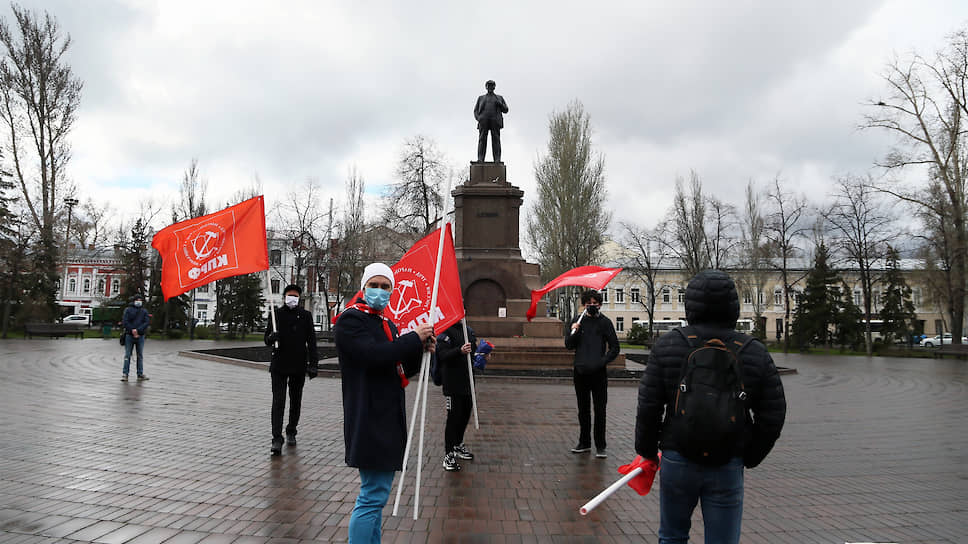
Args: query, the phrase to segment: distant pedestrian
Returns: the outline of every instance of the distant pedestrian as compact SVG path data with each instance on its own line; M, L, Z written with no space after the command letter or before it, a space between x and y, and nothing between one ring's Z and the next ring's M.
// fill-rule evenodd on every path
M437 337L436 355L441 366L442 388L445 399L447 414L445 426L445 455L443 459L443 468L447 471L460 471L461 467L458 460L471 460L475 457L464 444L464 436L473 408L471 385L472 376L469 371L468 355L473 353L476 340L472 330L468 328L469 340L464 338L463 325L459 321Z
M618 356L620 348L616 332L611 321L600 312L602 300L601 294L595 290L586 290L581 295L581 302L584 307L583 315L573 321L565 337L565 345L567 349L575 350L573 378L577 400L580 431L577 445L571 449L571 453L584 453L591 451L592 425L591 416L592 404L594 404L594 439L596 450L596 458L607 458L606 445L607 364Z
M140 293L134 295L122 316L122 327L125 338L125 353L123 361L123 373L121 381L127 382L129 373L132 350L136 348L137 358L137 381L145 381L149 379L144 372L143 358L144 342L150 322L150 316L144 307L144 297Z
M271 425L272 437L270 453L274 456L281 454L282 445L287 442L290 447L296 446L297 427L300 419L302 394L307 374L311 380L318 374L318 354L315 331L311 313L298 305L302 290L298 285L290 284L284 290L284 305L280 308L272 308L275 315L275 329L271 316L264 336L265 345L272 346L270 369L272 389ZM283 421L287 388L289 395L289 421L285 429L286 437L283 441Z
M391 269L383 263L372 263L364 269L361 284L362 295L339 315L335 328L335 341L342 378L342 389L345 453L346 465L359 469L361 485L349 522L349 543L380 542L382 511L388 500L395 472L402 469L407 433L405 394L408 378L419 371L423 351L434 352L433 326L428 323L419 325L411 332L399 336L396 326L383 315L393 289L394 278Z
M734 281L718 269L699 272L688 284L685 295L685 313L690 326L666 333L654 345L639 388L635 435L635 450L642 458L656 462L661 447L659 543L664 544L688 542L693 510L698 502L702 507L706 544L736 544L740 541L744 488L744 467L753 468L763 461L780 435L786 412L785 396L778 372L768 351L761 342L734 330L739 314L739 303Z

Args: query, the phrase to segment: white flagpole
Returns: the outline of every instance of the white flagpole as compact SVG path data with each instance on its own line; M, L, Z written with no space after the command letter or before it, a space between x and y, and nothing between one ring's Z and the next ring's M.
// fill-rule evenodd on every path
M425 374L429 372L429 364L430 354L424 351L419 374L417 392L415 396L414 406L411 417L401 474L398 483L398 487L392 513L393 517L398 515L398 510L403 484L406 474L410 450L419 406L422 392L421 385L425 378Z
M582 516L586 515L619 489L631 480L640 474L644 470L640 467L637 467L621 478L612 484L596 496L581 507L579 511Z
M476 398L472 359L471 353L467 353L467 359L470 387L472 399L472 406L474 417L475 429L479 429L479 422ZM462 318L461 321L464 337L466 342L469 342L470 340L466 323L466 318ZM472 344L472 351L474 350L474 346Z
M418 519L420 482L423 459L423 448L426 406L427 383L429 379L429 370L430 352L424 352L421 365L420 377L414 404L414 412L411 417L411 425L409 430L402 469L392 515L396 516L397 514L411 446L415 420L418 407L422 403L421 429L418 444L417 470L415 487L413 519ZM430 323L435 325L441 263L444 238L445 234L444 230L449 223L444 213L444 222L440 229L440 233L430 307ZM449 194L450 185L448 180L446 194Z
M276 317L271 300L268 304L271 324L272 326L272 331L277 333L278 331L276 320ZM266 275L266 280L267 286L271 285L269 279L269 274L267 268ZM277 339L272 346L278 349L279 343Z
M580 325L580 323L582 319L586 314L587 310L583 310L578 319L576 322L576 325ZM574 334L577 332L578 328L576 328L572 330L570 334Z

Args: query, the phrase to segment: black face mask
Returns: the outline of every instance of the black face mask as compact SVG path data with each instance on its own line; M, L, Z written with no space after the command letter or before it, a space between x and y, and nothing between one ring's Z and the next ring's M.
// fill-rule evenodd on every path
M597 315L600 309L596 306L586 306L586 311L588 315L593 316Z

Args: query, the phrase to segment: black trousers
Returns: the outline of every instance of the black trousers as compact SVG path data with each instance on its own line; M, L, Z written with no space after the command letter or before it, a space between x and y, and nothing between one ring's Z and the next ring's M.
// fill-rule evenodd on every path
M491 135L492 154L494 162L501 162L501 152L500 131L497 120L490 120L486 119L479 122L478 162L484 162L486 150L488 131Z
M282 430L287 388L290 400L289 421L286 430L286 435L296 435L300 414L302 393L306 378L306 374L288 375L270 371L272 387L272 405L271 414L272 436L273 440L279 440L283 438Z
M462 444L464 440L464 434L470 418L472 410L472 399L470 395L454 395L445 397L447 405L447 415L445 427L445 453L451 452L455 446Z
M597 449L606 449L605 429L606 423L607 387L607 372L604 368L599 371L589 374L574 373L574 385L577 399L579 424L580 426L579 445L584 446L591 446L591 418L592 402L594 405L594 441Z

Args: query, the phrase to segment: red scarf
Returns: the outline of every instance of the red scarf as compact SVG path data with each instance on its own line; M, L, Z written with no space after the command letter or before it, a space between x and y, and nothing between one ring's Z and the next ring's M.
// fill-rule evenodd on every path
M381 318L384 331L389 341L393 342L394 340L388 319L382 315L381 311L377 311L358 299L358 301L352 305L348 306L348 309L355 309L368 314L378 316ZM401 383L401 387L404 388L410 383L406 376L401 362L396 362L396 369Z

